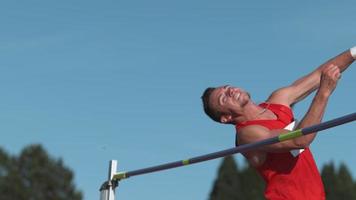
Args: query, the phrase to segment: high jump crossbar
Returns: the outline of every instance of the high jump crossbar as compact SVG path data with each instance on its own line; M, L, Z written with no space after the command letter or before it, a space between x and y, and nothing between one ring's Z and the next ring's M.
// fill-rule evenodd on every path
M187 159L163 164L131 171L124 172L120 172L116 173L116 160L110 161L109 176L109 180L103 184L100 190L102 193L108 190L106 193L109 194L113 193L113 195L108 195L106 196L114 196L114 190L117 185L118 185L118 181L131 177L155 172L170 169L184 166L206 161L230 155L247 151L258 148L262 146L273 144L293 139L298 137L327 129L347 123L351 122L356 120L356 111L355 113L350 114L314 125L309 127L299 129L282 134L278 136L252 143L241 145L236 147L223 150ZM112 199L108 198L101 198L101 200L109 200L114 200L114 197Z

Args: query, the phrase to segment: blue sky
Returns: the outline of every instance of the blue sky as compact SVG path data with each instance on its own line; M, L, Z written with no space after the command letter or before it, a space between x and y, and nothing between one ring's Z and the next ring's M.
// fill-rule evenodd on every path
M165 1L161 0L140 1L9 1L0 3L0 92L2 147L16 155L25 145L39 142L56 158L63 157L65 164L75 172L75 183L84 193L86 200L94 200L99 198L98 188L106 178L109 159L118 159L120 170L130 170L182 159L232 147L234 143L234 127L217 124L208 119L202 111L200 97L205 87L227 84L239 86L249 91L256 102L261 102L275 89L286 85L309 72L323 62L356 44L355 2L350 0L334 1L226 1L196 0ZM221 160L213 160L205 163L125 180L119 186L118 199L132 200L149 199L206 199L216 176L216 172ZM355 178L355 149L355 123L324 131L311 146L318 166L333 161L347 163ZM344 74L328 106L324 119L330 119L354 112L356 99L355 90L356 72L354 63ZM301 119L309 104L311 97L295 107L295 115ZM237 159L241 165L242 157L238 155Z

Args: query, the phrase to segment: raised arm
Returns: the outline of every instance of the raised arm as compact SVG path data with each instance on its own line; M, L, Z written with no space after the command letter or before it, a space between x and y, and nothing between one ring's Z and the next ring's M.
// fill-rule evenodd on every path
M293 83L289 86L279 89L273 92L267 101L273 103L278 103L290 106L294 104L303 99L319 87L321 75L323 70L327 67L331 65L337 65L341 73L348 68L356 59L356 47L354 47L349 50L345 51L339 55L329 60L320 66L309 74L305 76L300 78Z
M337 83L341 76L340 71L336 65L328 65L323 71L321 77L320 86L307 112L304 117L299 124L297 128L303 128L311 126L319 123L322 121L329 98L336 87ZM312 134L296 138L294 142L303 147L309 146L314 139L317 133L312 133Z
M336 65L328 65L322 72L320 86L307 112L304 117L299 124L298 128L302 128L306 127L320 123L324 114L327 104L329 97L335 89L337 82L340 77L340 71ZM266 146L261 148L260 150L271 152L283 152L295 149L305 148L308 147L315 137L317 133L312 133L312 134L275 144ZM269 138L275 136L279 135L280 133L287 132L286 130L276 130L270 131L264 127L258 126L248 126L239 133L240 139L242 143L249 143Z

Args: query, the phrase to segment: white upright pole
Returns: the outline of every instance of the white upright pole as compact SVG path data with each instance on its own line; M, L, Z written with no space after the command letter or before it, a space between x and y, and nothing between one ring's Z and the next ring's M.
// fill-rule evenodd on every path
M117 182L113 182L112 179L115 174L116 174L117 170L117 161L115 160L111 160L109 166L108 181L104 182L100 189L100 200L115 200L115 189L117 186Z

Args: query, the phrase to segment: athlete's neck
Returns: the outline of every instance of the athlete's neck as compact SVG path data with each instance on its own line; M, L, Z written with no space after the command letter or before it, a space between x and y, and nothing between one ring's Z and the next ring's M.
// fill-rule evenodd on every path
M235 124L245 122L245 121L256 120L264 118L266 116L264 116L268 108L269 107L263 108L251 101L249 101L243 108L241 112L241 113L236 114L236 116L234 119L233 123Z

